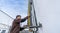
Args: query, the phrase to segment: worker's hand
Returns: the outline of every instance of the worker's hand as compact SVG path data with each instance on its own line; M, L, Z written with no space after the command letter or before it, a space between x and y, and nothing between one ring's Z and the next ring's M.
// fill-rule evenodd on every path
M29 25L24 25L24 28L27 28L28 26Z
M32 16L28 16L26 17L27 19L31 17Z
M29 19L31 16L28 16Z

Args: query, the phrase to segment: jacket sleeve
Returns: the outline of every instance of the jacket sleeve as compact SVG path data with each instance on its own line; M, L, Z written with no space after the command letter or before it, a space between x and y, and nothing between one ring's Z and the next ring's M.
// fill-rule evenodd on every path
M27 21L26 20L26 18L22 19L21 18L21 22Z
M22 19L21 18L21 22L27 21L25 20L28 19L28 16L26 17Z
M24 30L26 28L21 28L20 26L20 31Z

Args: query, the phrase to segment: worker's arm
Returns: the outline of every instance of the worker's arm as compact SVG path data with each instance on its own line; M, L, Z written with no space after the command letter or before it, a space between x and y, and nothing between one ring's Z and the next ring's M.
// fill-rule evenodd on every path
M21 28L20 26L20 31L24 30L26 28Z
M21 31L28 27L28 25L24 25L23 27L20 27L20 31Z
M26 17L22 19L21 18L21 22L27 21L25 20L31 17L29 16Z

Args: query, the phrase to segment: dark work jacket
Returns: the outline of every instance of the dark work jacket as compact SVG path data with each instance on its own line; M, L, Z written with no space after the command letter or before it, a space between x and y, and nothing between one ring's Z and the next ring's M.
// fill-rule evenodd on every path
M10 31L10 33L19 33L19 31L21 31L25 28L20 28L20 23L25 21L27 18L28 17L25 18L20 20L16 20L16 18L13 22L12 27Z

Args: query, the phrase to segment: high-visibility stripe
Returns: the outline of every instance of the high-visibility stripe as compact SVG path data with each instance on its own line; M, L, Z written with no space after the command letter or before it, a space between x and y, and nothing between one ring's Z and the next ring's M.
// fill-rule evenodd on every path
M29 0L28 1L28 16L30 16L30 4ZM28 20L28 26L30 26L30 17Z
M28 16L31 16L30 14L31 12L31 7L30 0L28 0ZM27 23L29 27L31 24L31 17L28 19L28 23ZM30 29L29 30L30 32L34 32Z

